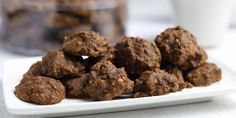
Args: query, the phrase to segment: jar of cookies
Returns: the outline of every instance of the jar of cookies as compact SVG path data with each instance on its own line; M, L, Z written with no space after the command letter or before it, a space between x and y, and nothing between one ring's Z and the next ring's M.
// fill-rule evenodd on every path
M52 49L60 49L61 44L65 36L78 31L90 31L90 30L98 32L102 35L107 36L110 40L109 42L112 44L116 42L119 38L124 35L125 31L124 27L126 15L126 0L1 0L3 14L4 34L3 32L2 43L5 48L18 53L29 55L41 55L45 52Z

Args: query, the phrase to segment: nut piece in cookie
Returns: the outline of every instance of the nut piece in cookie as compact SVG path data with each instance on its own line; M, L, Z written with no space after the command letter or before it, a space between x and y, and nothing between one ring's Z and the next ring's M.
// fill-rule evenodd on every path
M100 35L99 34L92 31L82 31L78 32L69 36L65 37L63 45L63 51L71 55L86 56L90 56L95 57L104 56L108 51L108 42L107 38Z
M123 93L127 93L132 92L133 88L133 81L129 80L126 73L123 68L117 68L109 61L102 61L97 63L91 68L91 70L89 80L86 86L85 90L90 97L96 100L111 100L115 97L122 95Z
M54 80L56 79L40 76L34 76L36 77L31 77L31 78L21 82L20 84L15 87L15 91L14 92L17 97L21 100L27 102L29 102L37 104L46 105L58 103L65 98L65 89L63 85L59 80Z
M186 80L195 86L204 86L211 85L211 84L216 82L220 80L221 80L221 76L222 72L220 68L218 68L215 64L211 63L205 63L199 67L196 68L191 71L187 74L187 76Z
M183 28L179 26L178 26L174 28L169 28L156 37L155 42L157 46L158 46L160 50L164 61L175 65L181 67L182 70L186 70L194 68L201 65L202 64L207 60L207 55L205 51L198 45L196 39L193 35Z
M66 97L69 98L87 98L88 96L84 90L86 83L87 85L88 75L90 74L85 74L80 77L75 78L71 79L64 79L60 81L62 82L66 89Z
M161 55L159 50L155 44L144 39L143 39L136 37L124 37L117 43L115 47L116 49L116 65L119 67L125 67L125 69L130 77L133 79L134 79L138 78L141 74L143 72L147 70L150 70L154 68L159 68L160 66L161 59Z
M61 51L50 51L43 57L42 62L42 70L43 74L49 77L52 77L57 79L68 78L73 78L81 76L85 71L85 67L84 66L81 62L82 57L75 57L69 56L65 54Z
M151 96L155 96L167 94L171 92L174 92L179 91L186 87L185 83L178 80L178 79L175 75L171 74L168 74L168 73L164 71L159 69L157 69L150 71L146 71L143 73L142 74L140 78L135 80L134 93L134 97L140 97Z

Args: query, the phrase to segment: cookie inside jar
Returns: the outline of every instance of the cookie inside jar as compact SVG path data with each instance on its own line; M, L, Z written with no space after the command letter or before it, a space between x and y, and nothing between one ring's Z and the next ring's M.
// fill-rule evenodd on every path
M116 43L121 36L125 35L125 31L124 24L126 17L126 1L122 0L20 0L2 0L2 9L4 18L3 21L4 25L3 30L4 30L3 37L3 46L7 49L13 52L32 56L45 54L49 50L62 48L61 44L63 41L65 35L69 35L71 32L84 31L95 31L109 38L109 43L112 44Z

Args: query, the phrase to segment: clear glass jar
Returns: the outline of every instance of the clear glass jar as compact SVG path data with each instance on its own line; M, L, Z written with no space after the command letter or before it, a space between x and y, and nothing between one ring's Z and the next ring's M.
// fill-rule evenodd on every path
M125 32L124 23L126 16L126 5L125 0L2 0L1 2L3 14L4 33L3 35L2 42L5 48L18 53L30 55L40 55L44 54L48 50L61 48L62 43L64 36L79 31L83 31L92 30L98 32L103 35L107 36L110 40L111 44L116 42L120 36L124 35Z
M1 30L3 29L2 26L2 14L1 3L0 5L0 46L1 46L1 40L3 31ZM0 0L0 4L1 2L1 0ZM1 47L0 47L0 48L1 48Z

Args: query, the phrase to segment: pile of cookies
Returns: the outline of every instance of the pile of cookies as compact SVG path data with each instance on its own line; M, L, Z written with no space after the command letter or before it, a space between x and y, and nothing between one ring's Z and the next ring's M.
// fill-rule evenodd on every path
M49 51L42 59L31 66L24 76L19 85L17 85L14 92L17 97L23 101L39 104L53 104L58 103L66 97L71 98L89 99L98 100L110 100L115 99L123 95L128 94L134 97L140 97L164 95L173 92L180 91L185 88L191 88L194 86L206 86L218 81L221 79L221 70L215 64L206 62L207 58L207 55L203 48L198 45L195 37L185 29L179 26L173 28L169 28L156 37L155 41L151 42L141 38L135 37L124 37L114 46L109 45L107 38L92 31L81 31L65 37L62 50Z

